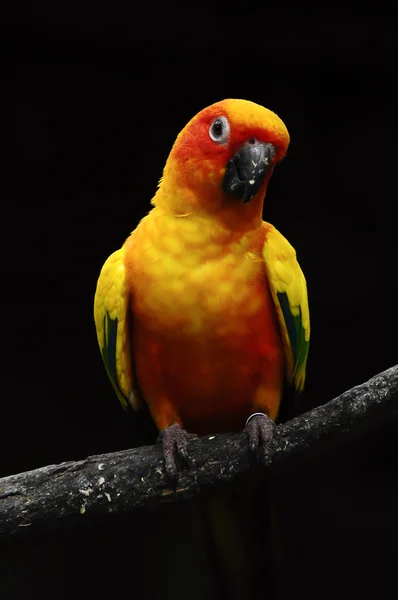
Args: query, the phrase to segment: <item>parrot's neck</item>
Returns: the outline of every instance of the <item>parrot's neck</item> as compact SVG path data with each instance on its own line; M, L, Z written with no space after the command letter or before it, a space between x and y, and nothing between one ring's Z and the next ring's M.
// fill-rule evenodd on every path
M232 232L244 234L262 228L262 215L266 186L264 186L249 203L244 204L241 200L227 197L219 194L209 201L208 195L205 207L187 188L182 192L174 193L161 187L152 200L152 205L161 209L167 214L176 218L188 218L192 220L196 219L213 224L217 223L219 227Z
M263 198L254 198L249 205L245 205L239 200L232 200L232 204L221 206L219 210L212 211L210 218L226 229L244 234L254 230L260 229L262 224L262 220Z

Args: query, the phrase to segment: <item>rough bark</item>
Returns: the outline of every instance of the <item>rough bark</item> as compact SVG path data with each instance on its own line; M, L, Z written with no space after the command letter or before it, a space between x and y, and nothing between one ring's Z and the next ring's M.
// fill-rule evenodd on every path
M146 508L150 509L181 498L190 497L207 488L252 472L263 477L271 465L275 468L287 462L292 455L318 450L322 444L339 441L358 431L360 424L370 428L378 421L389 418L398 413L398 365L377 375L364 384L355 387L329 402L278 426L269 463L260 468L248 451L244 433L206 436L190 442L191 467L181 472L176 487L171 486L165 475L160 445L149 446L108 454L92 456L80 461L48 466L0 479L0 533L3 538L7 535L51 525L74 517L83 519L89 515L119 513Z

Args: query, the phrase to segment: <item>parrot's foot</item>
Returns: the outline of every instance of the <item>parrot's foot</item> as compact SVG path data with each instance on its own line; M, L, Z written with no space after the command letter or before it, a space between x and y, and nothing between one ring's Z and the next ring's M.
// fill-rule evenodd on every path
M189 434L181 428L179 424L175 423L162 431L159 435L158 440L162 443L162 447L166 473L172 479L176 479L178 472L178 468L176 464L176 457L180 458L183 463L187 466L189 466L188 444L188 440L197 437L195 434Z
M273 451L273 439L276 426L273 420L264 413L256 413L247 418L245 430L248 438L250 450L256 453L261 461L265 464L269 463L271 459Z

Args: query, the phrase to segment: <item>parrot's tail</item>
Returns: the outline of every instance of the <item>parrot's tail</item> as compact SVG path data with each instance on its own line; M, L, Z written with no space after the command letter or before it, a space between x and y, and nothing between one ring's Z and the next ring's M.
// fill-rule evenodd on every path
M242 481L239 486L235 484L204 495L201 501L201 510L204 526L208 560L210 564L218 597L223 600L279 600L280 596L278 593L279 551L276 527L276 516L273 512L269 484L246 484Z

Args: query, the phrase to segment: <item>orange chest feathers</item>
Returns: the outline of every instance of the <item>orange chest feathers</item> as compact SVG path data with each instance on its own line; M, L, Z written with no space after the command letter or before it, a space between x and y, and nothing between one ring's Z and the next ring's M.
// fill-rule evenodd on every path
M265 233L263 229L244 235L234 234L207 221L197 219L170 217L155 209L143 219L126 243L126 262L128 282L132 291L132 308L134 316L145 328L166 337L188 338L199 335L203 338L241 337L262 329L275 326L274 308L266 276L262 254Z

